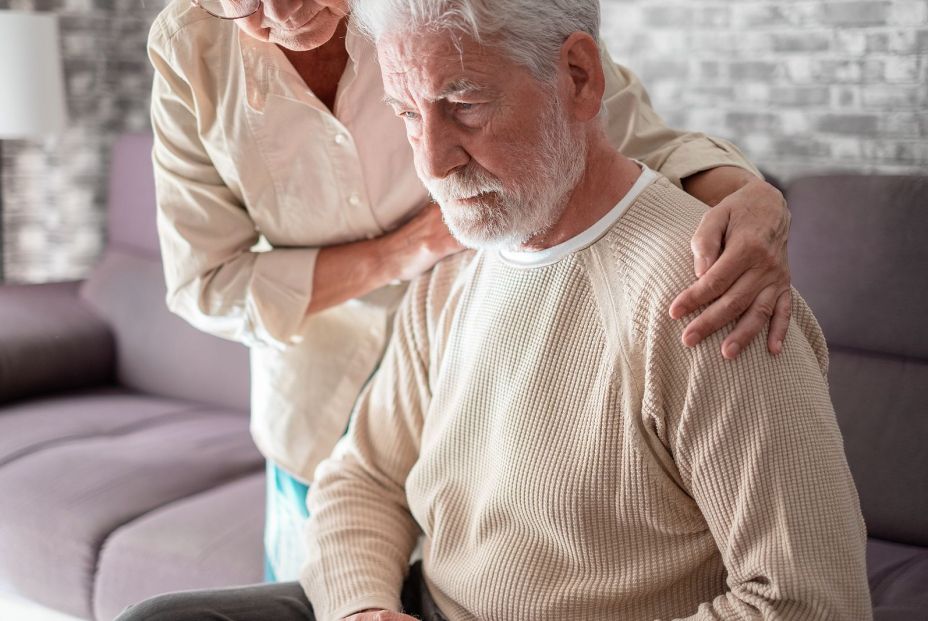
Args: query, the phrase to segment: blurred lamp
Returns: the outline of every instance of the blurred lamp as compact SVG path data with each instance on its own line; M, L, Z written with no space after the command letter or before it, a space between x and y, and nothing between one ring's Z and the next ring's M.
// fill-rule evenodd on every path
M64 94L62 67L59 52L57 19L55 15L0 10L0 148L4 139L25 139L46 137L59 132L64 128L67 118ZM0 184L0 282L3 278L3 192ZM2 152L0 152L0 166L2 166Z

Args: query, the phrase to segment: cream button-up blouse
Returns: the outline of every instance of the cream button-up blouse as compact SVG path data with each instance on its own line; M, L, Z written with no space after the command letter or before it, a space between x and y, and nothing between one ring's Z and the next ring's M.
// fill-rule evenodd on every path
M301 479L311 481L314 469L343 433L356 398L377 365L389 336L392 315L404 288L394 285L309 317L315 259L321 247L378 236L398 226L427 203L427 194L416 176L403 124L382 101L383 87L373 45L349 29L346 44L350 59L340 82L333 114L317 99L277 46L244 35L233 23L214 18L184 0L174 0L155 20L149 39L149 55L155 70L152 104L158 221L170 309L201 330L249 345L251 353L253 439L266 457ZM727 142L668 129L650 107L646 94L634 74L613 64L604 50L607 84L608 131L616 147L679 183L682 177L720 165L752 166Z

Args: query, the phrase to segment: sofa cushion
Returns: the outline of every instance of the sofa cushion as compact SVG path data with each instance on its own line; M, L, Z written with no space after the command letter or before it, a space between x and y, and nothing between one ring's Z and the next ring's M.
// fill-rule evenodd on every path
M928 549L872 539L867 543L868 574L871 593L873 601L875 621L923 621L927 618L928 604Z
M100 547L114 531L152 510L261 470L263 462L250 440L245 416L205 408L177 417L164 417L123 433L75 439L34 451L0 466L0 580L10 584L20 594L49 607L83 618L91 618L93 584Z
M835 175L826 177L809 177L794 182L789 188L787 196L793 216L789 250L795 285L809 304L821 324L830 345L928 360L928 338L923 338L928 307L928 290L924 280L928 270L928 218L924 215L928 201L928 177L914 177L879 175Z
M862 509L871 535L904 543L928 545L928 487L923 480L928 468L928 449L924 440L928 435L928 338L924 338L928 299L925 275L928 271L928 218L924 214L928 198L928 177L869 175L836 175L801 179L791 184L786 195L794 217L789 248L794 282L820 322L831 350L830 387L849 462L860 496Z
M899 542L928 546L928 413L928 361L881 356L835 347L831 351L829 378L832 397L845 444L846 454L856 483L869 533L873 536Z
M79 282L34 285L5 285L0 288L0 402L41 394L71 390L111 383L114 369L114 343L108 327L78 298Z
M105 543L100 556L94 599L96 619L111 620L127 606L161 593L182 590L225 587L262 582L263 577L264 473L258 473L162 507L116 530Z
M183 418L208 406L187 402L149 397L117 388L108 388L15 403L6 406L0 416L0 466L32 453L77 440L101 436L115 437L154 424L162 423L171 418Z
M249 393L248 351L244 346L208 335L195 329L167 309L165 301L166 290L160 261L120 250L109 250L84 284L81 294L87 301L110 325L116 339L117 380L123 385L151 394L210 403L247 412Z

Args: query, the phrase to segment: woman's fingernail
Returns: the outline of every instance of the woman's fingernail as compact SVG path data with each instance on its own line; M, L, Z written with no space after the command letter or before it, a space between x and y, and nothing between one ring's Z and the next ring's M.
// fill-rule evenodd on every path
M734 359L740 352L740 347L737 343L733 343L726 346L723 352L724 356L729 359Z

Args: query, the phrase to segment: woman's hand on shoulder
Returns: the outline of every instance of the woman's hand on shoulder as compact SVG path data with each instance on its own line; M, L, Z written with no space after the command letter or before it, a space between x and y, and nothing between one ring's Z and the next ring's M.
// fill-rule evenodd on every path
M462 250L463 246L452 236L443 220L439 206L431 202L422 211L401 227L385 235L383 239L386 246L386 260L393 263L396 278L405 281L411 280L430 269L441 260Z
M697 282L679 295L670 306L670 314L675 320L706 306L686 327L683 334L684 345L694 346L731 322L737 322L722 344L722 356L731 359L737 357L768 325L767 346L772 355L780 353L790 320L791 304L790 274L786 248L791 215L781 192L761 179L755 179L724 198L706 214L692 241Z

